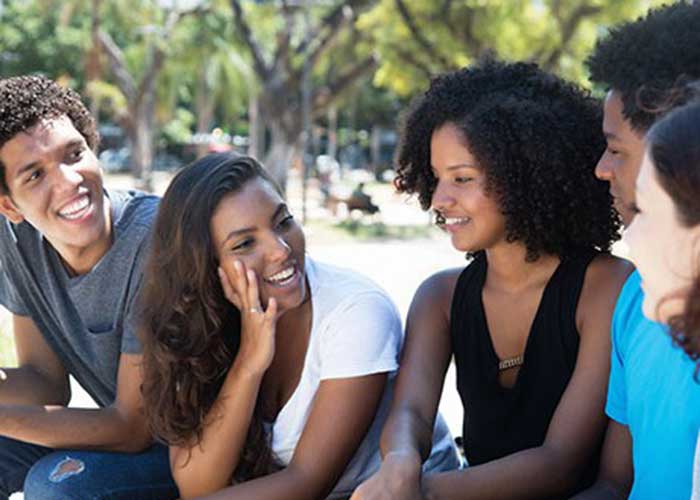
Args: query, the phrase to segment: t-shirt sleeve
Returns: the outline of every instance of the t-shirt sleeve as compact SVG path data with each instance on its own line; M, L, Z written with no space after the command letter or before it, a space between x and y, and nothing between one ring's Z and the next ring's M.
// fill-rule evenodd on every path
M28 309L21 298L16 288L4 268L5 263L0 260L0 304L1 304L12 313L21 316L29 316Z
M121 346L121 352L128 354L141 354L143 349L138 333L140 327L141 309L140 296L141 296L143 281L143 264L148 252L148 245L146 241L139 250L139 255L136 260L137 269L135 271L137 279L129 292L129 297L124 319Z
M627 410L627 395L625 375L625 344L624 340L629 334L628 330L629 316L629 302L632 297L631 292L634 288L634 282L629 280L619 297L613 316L611 328L612 345L611 354L611 364L606 407L606 414L611 418L621 424L628 425Z
M321 379L345 378L394 371L398 368L398 362L403 336L400 318L394 305L389 298L379 292L367 292L356 296L340 305L326 323L320 349L321 359Z

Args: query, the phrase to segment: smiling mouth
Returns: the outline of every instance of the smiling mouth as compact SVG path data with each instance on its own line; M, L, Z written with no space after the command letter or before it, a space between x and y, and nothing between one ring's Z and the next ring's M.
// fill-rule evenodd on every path
M443 215L438 213L435 222L437 226L446 231L453 231L457 229L462 226L466 225L473 220L469 217L447 217Z
M61 218L72 221L77 220L85 216L92 208L92 202L90 194L86 193L64 207L58 211L58 214Z
M295 262L277 272L269 276L263 278L263 281L273 286L280 287L288 286L295 281L298 275L298 268Z

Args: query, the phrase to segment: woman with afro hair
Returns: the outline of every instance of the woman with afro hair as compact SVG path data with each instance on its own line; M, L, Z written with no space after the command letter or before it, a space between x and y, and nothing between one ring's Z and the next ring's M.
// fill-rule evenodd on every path
M506 63L487 58L468 68L436 77L428 90L414 101L403 121L397 160L397 190L417 195L424 209L434 210L436 223L450 235L453 246L472 260L467 267L442 271L426 279L416 293L407 318L407 336L390 415L382 433L383 463L379 472L357 489L352 500L405 499L472 499L563 498L592 482L606 423L604 409L610 357L610 322L617 295L632 266L608 253L619 232L619 222L605 183L594 178L594 167L604 148L600 103L578 88L527 63ZM468 467L456 471L422 476L420 467L430 451L431 431L450 358L456 363L457 387L464 407L463 440Z

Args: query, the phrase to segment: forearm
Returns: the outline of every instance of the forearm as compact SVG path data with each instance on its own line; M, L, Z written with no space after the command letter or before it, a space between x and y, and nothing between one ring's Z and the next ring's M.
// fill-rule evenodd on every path
M140 451L152 441L141 422L132 422L122 416L116 408L111 407L99 409L76 409L59 406L0 405L0 435L19 440L52 448L67 448L130 452Z
M234 362L211 409L206 417L204 430L201 441L191 448L175 447L171 449L171 460L174 478L184 499L213 493L229 485L231 477L239 462L250 425L260 386L262 374L253 374L241 368L238 363Z
M0 404L7 405L67 405L70 398L70 387L68 383L59 385L52 383L42 374L33 368L28 366L17 368L0 368Z
M571 498L574 500L621 500L627 498L627 492L623 491L609 482L599 479L592 487Z
M423 476L422 487L426 500L467 500L484 498L510 500L548 497L565 494L576 484L580 472L570 459L543 446L526 450L480 465L460 470Z
M383 429L380 442L381 455L386 458L388 454L411 456L417 458L421 463L429 457L432 446L433 421L422 417L415 411L405 408L401 408L391 412Z
M205 498L208 500L305 500L324 499L329 492L320 491L319 487L313 480L291 466L277 473L229 487Z

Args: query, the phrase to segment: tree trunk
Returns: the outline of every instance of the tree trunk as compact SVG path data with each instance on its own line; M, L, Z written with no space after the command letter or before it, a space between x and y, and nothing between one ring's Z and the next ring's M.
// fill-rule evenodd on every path
M153 106L142 102L141 105L132 110L133 122L133 127L131 131L132 151L132 171L139 189L149 192L153 191L152 174L153 152Z
M371 157L371 167L375 177L380 167L381 157L380 159L381 149L381 139L382 131L381 127L380 127L375 124L372 126L371 135L370 149Z
M259 160L263 158L265 146L265 128L260 116L260 109L259 96L252 97L251 95L249 102L249 109L248 113L249 121L249 138L248 155Z
M297 141L290 141L287 134L277 125L273 123L270 127L271 131L271 145L264 162L264 166L285 193L286 189L288 174L288 170L295 156L299 149Z
M213 119L214 111L214 101L212 97L211 92L207 85L206 76L206 64L200 70L197 87L196 103L197 121L197 134L201 137L209 136L209 130ZM209 142L202 142L197 144L197 159L205 156L209 150Z
M329 107L328 112L328 144L327 155L334 159L338 158L337 157L337 116L338 118L337 106L333 104Z

